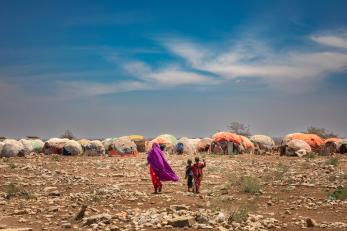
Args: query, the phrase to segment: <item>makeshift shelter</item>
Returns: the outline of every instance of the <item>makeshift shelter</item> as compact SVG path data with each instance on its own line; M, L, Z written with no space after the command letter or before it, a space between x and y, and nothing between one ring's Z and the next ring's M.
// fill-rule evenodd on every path
M46 155L55 154L63 154L63 149L65 145L69 140L70 139L62 138L52 138L48 140L44 143L43 151Z
M241 144L242 142L242 138L238 135L233 133L227 132L218 132L212 136L213 141L211 145L211 150L213 153L222 154L239 154L242 150Z
M287 144L290 140L294 139L293 136L300 134L304 134L302 133L293 133L289 134L284 137L283 138L281 144L282 145L283 145Z
M42 152L43 146L44 146L44 142L42 140L38 139L22 139L18 141L21 142L24 148L24 154L28 154L32 152L34 152L38 153Z
M260 154L264 152L268 152L272 151L275 146L275 142L274 141L271 137L264 135L254 135L250 137L250 140L254 143L255 147L255 152L256 154Z
M84 149L86 145L88 145L91 141L87 139L81 139L77 141L82 147Z
M151 148L153 143L156 143L160 145L164 145L165 147L165 151L170 152L168 153L173 153L175 148L177 144L177 140L175 136L168 134L163 134L158 136L149 143L148 147Z
M296 156L302 157L303 156L311 152L311 148L310 145L305 142L305 141L297 139L291 139L287 144L282 147L283 151L282 150L281 155Z
M2 151L4 144L4 143L0 141L0 156Z
M83 152L82 146L76 141L74 140L69 140L64 144L62 152L63 155L72 156L81 155Z
M200 139L200 140L197 144L197 151L200 152L206 152L210 151L211 144L213 140L210 138L202 138L204 139Z
M145 152L146 150L146 141L144 136L140 135L129 135L131 136L127 136L136 144L137 150L139 152Z
M338 153L343 154L347 154L347 139L342 139L344 140L340 140L338 143L337 149Z
M84 155L90 156L94 156L105 155L105 150L104 146L101 141L97 140L92 140L94 141L90 141L84 148Z
M24 155L31 153L33 151L33 147L31 141L26 139L22 139L18 141L23 145L24 150L23 148L24 152Z
M305 141L306 143L310 145L311 149L315 151L319 151L323 148L324 142L324 140L317 135L315 134L294 134L292 137L292 139L296 139Z
M138 154L136 147L136 144L128 137L120 137L112 142L110 146L109 145L108 154L111 156L133 156Z
M329 138L324 140L324 145L321 154L324 155L331 155L333 153L337 153L338 151L338 143L342 140L339 138Z
M251 153L255 152L254 151L255 146L254 145L250 139L244 136L240 135L240 136L242 140L241 145L243 150L240 151L242 152Z
M30 140L32 144L33 150L33 152L40 153L41 153L43 149L44 143L42 140L38 139L33 139L31 140Z
M182 138L178 140L177 144L175 149L176 153L181 154L196 154L196 150L195 141L194 139L190 139L185 137L182 137Z
M22 143L16 140L12 139L4 139L2 149L0 155L2 157L8 157L21 156L25 154L23 145L22 144Z
M107 138L102 141L102 143L107 153L107 151L108 151L110 146L112 142L116 140L118 138L113 137L115 138Z

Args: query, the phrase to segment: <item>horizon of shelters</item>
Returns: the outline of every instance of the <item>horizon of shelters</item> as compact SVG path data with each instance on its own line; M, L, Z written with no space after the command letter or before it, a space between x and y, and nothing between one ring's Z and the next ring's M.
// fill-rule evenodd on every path
M0 157L24 156L33 153L56 154L70 156L80 155L95 156L101 155L118 156L136 156L140 153L147 152L151 148L153 143L157 143L164 146L166 153L171 154L195 154L202 153L225 154L233 155L240 154L276 154L290 156L304 156L313 152L322 155L330 155L334 153L347 154L347 139L337 137L324 139L315 134L299 133L292 133L285 136L281 139L281 142L276 144L273 138L265 135L255 135L248 137L229 132L217 132L210 137L198 138L192 138L182 137L178 139L173 135L165 134L149 139L141 135L136 135L124 136L116 138L108 138L101 140L96 139L92 140L86 139L80 139L76 140L63 138L51 138L46 140L42 140L35 136L30 136L25 139L8 139L4 137L0 137Z

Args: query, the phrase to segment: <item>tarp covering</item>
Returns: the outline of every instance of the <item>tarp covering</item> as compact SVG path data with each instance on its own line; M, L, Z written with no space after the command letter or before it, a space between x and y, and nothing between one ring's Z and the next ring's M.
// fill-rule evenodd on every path
M145 140L145 137L141 135L129 135L128 137L132 140L134 141L137 140Z
M195 140L194 139L190 139L186 137L183 137L179 139L176 146L181 143L182 145L183 143L183 154L195 154L196 152Z
M242 141L242 138L238 135L233 133L227 132L217 132L219 133L215 133L212 137L214 142L227 141L232 142L237 144L240 145Z
M109 148L108 153L110 156L114 156L116 155L120 156L137 155L138 153L136 148L136 144L130 138L126 137L120 137L112 142Z
M83 152L82 146L76 141L74 140L68 140L64 145L62 154L65 155L73 155L71 156L81 155Z
M38 139L32 139L31 142L33 147L33 151L37 153L38 153L42 152L44 144L44 142L42 140Z
M283 136L282 143L283 145L287 144L290 140L292 140L294 135L300 134L304 134L302 133L292 133L290 134L289 134L284 137Z
M109 149L109 148L113 141L114 141L118 138L112 137L114 138L107 138L102 141L102 143L106 151L106 153Z
M90 156L94 156L103 155L105 154L105 150L104 146L101 141L97 140L92 140L94 141L90 141L84 148L84 155Z
M166 146L166 150L171 151L175 148L177 144L177 140L175 136L168 134L163 134L158 136L150 142L149 143L147 147L148 148L152 147L153 143L162 144Z
M44 153L48 155L53 154L62 154L65 143L66 143L70 140L69 139L63 138L52 138L48 140L47 140L44 145L43 150Z
M254 151L254 145L249 138L248 138L244 136L240 135L241 139L242 139L242 143L241 144L246 152L251 153Z
M24 148L24 154L28 154L32 152L34 152L38 153L42 152L43 146L44 146L44 142L42 140L38 139L22 139L18 141L21 142Z
M341 141L341 139L339 138L333 137L335 138L328 138L324 140L324 144L331 142L337 143Z
M91 141L87 139L81 139L77 141L82 147L82 148L86 148L84 147L89 144Z
M0 156L3 157L11 157L20 155L24 155L24 148L21 142L18 141L13 139L5 139L3 142L4 145L3 145Z
M250 139L254 144L258 144L260 147L263 146L269 147L271 148L275 146L275 142L274 141L271 137L264 135L254 135L250 137Z
M213 140L210 138L204 138L200 140L197 144L197 150L200 152L208 151L210 148L211 144Z
M295 155L300 156L300 157L305 155L310 152L311 152L311 148L310 145L305 142L305 141L297 139L293 139L287 143L288 148L286 154L287 155Z
M0 142L0 156L4 145L4 143L3 142Z
M323 147L324 143L324 140L317 135L313 134L294 134L292 137L292 139L296 139L305 141L306 143L310 145L311 149L315 150L319 150Z

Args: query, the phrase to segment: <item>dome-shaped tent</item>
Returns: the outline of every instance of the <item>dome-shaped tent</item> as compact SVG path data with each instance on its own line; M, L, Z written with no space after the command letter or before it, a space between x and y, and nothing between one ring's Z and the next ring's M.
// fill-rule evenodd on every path
M108 153L111 156L126 156L137 155L138 153L136 148L136 144L128 137L120 137L112 142L109 148Z
M12 157L20 155L24 155L24 148L21 142L18 141L13 139L5 139L3 142L4 145L3 146L1 152L1 157Z
M187 137L183 137L177 141L176 150L177 153L182 154L196 154L196 150L195 141L193 139L185 138Z
M338 151L338 143L342 140L339 138L328 138L324 140L324 146L321 154L325 155L329 155L333 153L337 153Z
M294 134L293 136L292 134L292 139L296 139L304 141L309 145L310 145L311 149L317 151L321 150L324 144L324 140L322 138L315 134Z
M197 144L197 151L200 152L208 152L210 150L211 144L213 140L210 138L204 138L200 140Z
M62 154L63 152L64 145L69 141L69 139L63 138L50 138L50 139L46 141L43 148L43 152L48 155L53 154Z
M117 139L118 138L113 137L115 138L107 138L102 141L102 143L106 151L107 153L109 149L111 144L113 144L111 143Z
M69 140L64 144L62 154L65 155L72 156L81 155L83 152L82 146L76 141L74 140Z
M254 151L254 145L250 139L244 136L240 135L240 136L242 140L241 144L243 148L246 153L253 153Z
M282 144L283 145L287 144L290 140L294 139L293 136L295 136L299 134L304 134L302 133L289 133L291 134L287 134L287 135L283 137L281 145Z
M18 142L21 142L24 148L24 153L26 154L30 154L28 153L34 152L38 153L42 152L43 146L44 146L44 142L42 140L38 139L22 139Z
M286 145L286 149L284 153L286 155L293 156L295 155L300 157L305 155L311 152L311 148L309 144L308 145L305 141L297 139L291 139Z
M167 152L172 153L177 144L177 140L175 136L168 134L163 134L158 136L150 142L148 147L151 148L154 142L160 145L165 145L165 148Z
M212 137L213 141L211 145L211 151L215 153L224 154L238 154L242 151L241 142L242 144L242 139L240 135L228 132L217 132L219 133L215 133Z
M128 136L136 145L138 153L139 152L145 152L146 150L146 141L144 136L140 135L130 135Z
M86 145L84 150L84 154L88 156L94 156L103 155L105 154L105 150L104 146L101 141L97 140L92 140L94 141L91 141Z
M275 142L274 141L271 137L264 135L254 135L250 137L250 140L254 143L256 151L256 153L260 154L261 152L265 152L272 151L275 146Z
M347 154L347 139L341 139L338 143L337 149L338 153L343 154Z

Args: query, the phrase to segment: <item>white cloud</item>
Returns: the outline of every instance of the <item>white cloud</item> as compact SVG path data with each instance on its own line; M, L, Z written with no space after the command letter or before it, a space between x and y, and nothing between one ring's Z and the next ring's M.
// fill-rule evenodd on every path
M308 85L320 80L329 74L344 71L347 67L347 54L344 50L310 51L302 52L298 50L293 50L289 52L279 52L258 42L245 39L219 51L214 48L203 48L198 44L184 40L175 40L162 43L174 54L180 57L189 65L193 68L200 71L206 71L225 79L233 79L247 77L258 77L277 87L280 85L281 89L287 85L290 89L294 83ZM342 42L338 45L342 46Z
M347 39L346 35L345 37L333 35L314 35L316 36L311 36L311 39L316 42L327 46L335 47L339 48L343 48L347 49Z

